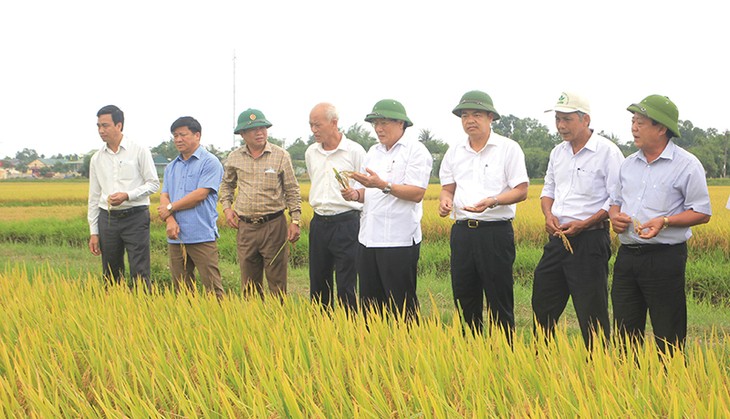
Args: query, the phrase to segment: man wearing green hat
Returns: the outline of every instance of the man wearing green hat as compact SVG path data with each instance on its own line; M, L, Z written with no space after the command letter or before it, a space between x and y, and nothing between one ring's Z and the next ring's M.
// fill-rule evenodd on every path
M364 120L372 124L380 142L370 148L366 155L361 173L353 173L352 178L365 188L349 188L341 192L345 200L364 202L358 239L360 243L357 261L357 267L360 283L360 295L365 313L370 309L389 308L392 312L404 314L407 319L417 319L418 301L416 294L417 266L420 252L422 207L422 200L428 186L433 160L425 146L414 138L404 135L406 128L413 125L401 103L391 99L385 99L376 103Z
M656 343L660 351L671 354L682 347L686 336L687 322L685 287L685 271L687 255L686 240L692 236L690 227L709 222L711 215L710 201L703 167L696 157L676 145L671 139L680 136L677 106L665 96L651 95L627 108L632 114L632 132L638 151L626 158L620 169L619 185L611 195L612 202L609 214L614 231L619 234L621 244L616 259L611 293L616 334L619 340L628 339L635 343L643 342L647 310L650 316Z
M246 295L255 289L263 298L263 277L265 272L269 291L280 296L286 293L288 260L289 254L285 241L296 242L300 235L301 199L299 186L294 173L290 156L284 149L268 142L268 128L272 126L260 110L248 109L240 114L234 133L240 134L244 141L244 145L230 154L224 164L224 174L220 189L220 200L228 226L237 229L237 251L240 265L242 290ZM291 222L287 228L287 221L283 214L286 207L289 211ZM238 193L234 204L234 192L237 187Z
M451 278L455 304L462 309L464 320L474 332L481 333L483 329L483 299L485 294L490 319L505 333L509 341L514 328L513 265L515 258L514 235L511 223L516 211L516 203L526 199L529 181L526 169L524 154L516 142L491 131L491 123L500 118L489 95L484 92L475 90L464 94L452 113L460 118L467 138L449 147L440 166L440 179L442 186L438 214L443 217L450 215L455 221L451 231Z

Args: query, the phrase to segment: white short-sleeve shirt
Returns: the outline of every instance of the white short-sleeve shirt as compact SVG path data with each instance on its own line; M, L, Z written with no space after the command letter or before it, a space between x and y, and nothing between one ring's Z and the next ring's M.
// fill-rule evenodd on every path
M472 206L483 199L498 195L523 183L529 183L525 162L524 154L518 143L492 131L485 147L478 151L473 150L469 144L468 139L450 147L446 153L440 167L440 181L442 185L456 184L454 197L452 218L457 220L472 219L487 221L495 221L510 220L514 218L516 213L516 204L498 206L493 209L487 209L481 213L474 213L463 210L464 206Z
M402 247L420 243L422 236L421 228L422 204L397 198L391 194L384 194L381 190L374 188L366 188L359 238L359 242L367 247ZM366 156L361 172L366 174L365 168L372 170L382 179L395 185L401 184L410 185L425 189L428 187L433 161L432 156L423 144L414 139L409 138L405 135L388 150L381 143L371 147Z

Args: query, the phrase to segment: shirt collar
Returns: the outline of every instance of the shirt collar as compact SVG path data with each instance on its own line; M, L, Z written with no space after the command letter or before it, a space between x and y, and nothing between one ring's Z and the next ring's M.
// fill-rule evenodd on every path
M267 141L266 141L264 149L262 153L262 155L267 152L271 153L272 151L271 143L270 143ZM248 148L245 142L242 148L242 153L246 154L251 155Z
M673 160L674 155L676 150L676 145L670 139L662 152L656 160L662 159ZM645 162L648 162L645 155L644 156L643 150L638 150L637 155L639 158Z
M332 153L336 152L340 150L345 150L345 152L348 148L345 140L348 138L344 135L345 134L341 132L339 133L343 135L342 136L339 143L335 149L331 150L324 150L322 144L320 143L316 143L316 149L323 154Z
M188 160L189 162L190 158L194 157L199 160L200 160L202 154L204 149L202 145L199 145L198 147ZM179 160L177 161L186 162L183 159L181 154L177 154L179 155L173 160Z
M399 146L406 148L410 147L413 140L411 140L409 136L407 136L405 132L402 137L395 143L391 149L392 150ZM384 145L379 142L376 144L376 148L384 153L387 153L388 151Z
M125 142L126 136L122 135L122 139L120 140L119 149L117 152L117 153L123 149L125 150L128 148L125 146ZM105 142L103 147L105 151L110 153L113 154L117 154L111 150Z
M500 135L493 131L492 130L485 146L482 150L477 151L473 149L470 145L468 136L458 145L473 153L479 153L486 149L487 147L491 146L498 147L504 144L506 138Z

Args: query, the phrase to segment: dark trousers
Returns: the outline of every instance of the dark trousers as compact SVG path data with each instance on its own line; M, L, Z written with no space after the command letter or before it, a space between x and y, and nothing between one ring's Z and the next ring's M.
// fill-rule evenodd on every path
M562 240L558 237L551 237L545 246L543 255L535 270L532 297L532 305L537 327L541 327L549 338L554 332L554 328L571 297L586 348L592 348L592 335L601 333L607 343L610 336L610 324L608 310L608 262L611 254L610 245L610 236L608 230L600 229L585 232L573 237L569 237L574 254L565 249Z
M619 249L615 264L611 296L613 304L613 313L618 339L628 338L638 343L643 342L645 330L647 310L648 310L657 345L660 351L672 353L675 347L681 349L687 334L687 317L685 287L685 271L687 256L687 247L685 243L674 245L649 245L633 248L623 245Z
M104 276L107 281L121 282L125 272L124 257L125 249L128 257L130 276L134 281L143 280L148 290L151 288L150 273L150 215L148 207L134 207L130 210L111 211L111 215L105 210L100 210L98 221L99 231L99 239Z
M514 326L513 265L515 258L514 235L511 223L507 222L482 223L479 228L472 228L462 224L454 224L451 231L451 271L452 287L455 303L462 311L464 320L474 332L481 333L483 329L483 302L486 295L489 320L502 329L510 340Z
M358 237L360 222L360 211L351 211L343 214L327 217L315 214L310 224L309 239L309 260L310 294L312 299L331 309L334 305L333 270L336 274L337 298L340 304L348 310L356 310L357 304L355 292L357 281L356 259L358 250Z
M417 266L420 253L420 243L405 247L381 248L368 248L359 243L358 248L357 269L360 281L360 295L364 315L369 310L379 311L386 308L400 316L405 315L407 320L418 320L418 301L416 293L417 281Z

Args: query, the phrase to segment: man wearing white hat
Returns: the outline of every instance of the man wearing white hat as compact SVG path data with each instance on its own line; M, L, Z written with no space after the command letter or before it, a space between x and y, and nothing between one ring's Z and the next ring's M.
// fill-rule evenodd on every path
M608 215L611 190L617 186L619 169L624 158L617 145L608 139L592 133L589 102L581 95L571 92L563 92L554 108L547 111L555 111L556 128L564 141L556 146L551 152L541 197L541 206L545 219L545 228L550 237L534 275L532 302L536 325L550 337L571 296L586 347L591 348L594 334L601 334L607 342L610 335L610 325L608 311L608 262L611 254Z

